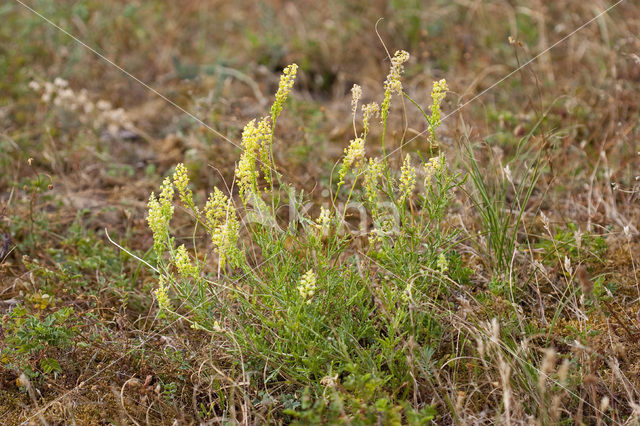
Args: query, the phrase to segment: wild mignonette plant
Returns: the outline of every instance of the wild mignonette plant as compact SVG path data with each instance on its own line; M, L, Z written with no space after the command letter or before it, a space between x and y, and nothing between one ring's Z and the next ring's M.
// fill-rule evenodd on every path
M304 421L325 421L342 418L422 422L434 416L427 398L420 393L416 370L428 380L431 357L443 332L435 305L451 287L456 231L443 226L443 219L460 178L450 172L443 154L431 157L419 167L417 157L407 154L399 171L392 168L385 152L385 136L393 95L405 96L400 78L409 55L401 50L394 55L384 87L383 102L361 106L362 122L358 121L358 105L363 89L354 85L352 104L354 136L346 149L339 171L336 191L331 206L322 206L316 218L302 211L303 194L287 183L274 162L273 145L277 123L296 78L297 65L285 67L270 115L248 122L242 133L242 153L234 174L239 200L216 187L203 208L195 204L186 167L178 163L172 177L164 179L159 196L152 194L149 200L148 225L152 229L159 276L155 293L162 315L180 319L227 342L226 348L240 364L249 391L267 390L275 401L293 394L301 403L289 405L285 413ZM176 244L170 223L179 203L208 234L212 249L206 252ZM445 80L433 84L431 115L426 115L432 145L437 145L437 130L440 123L440 107L447 89ZM381 158L366 157L371 127L381 124ZM370 225L353 231L346 221L346 212L353 207L370 220ZM287 224L276 214L286 201L291 213ZM248 238L240 238L240 227L246 227Z

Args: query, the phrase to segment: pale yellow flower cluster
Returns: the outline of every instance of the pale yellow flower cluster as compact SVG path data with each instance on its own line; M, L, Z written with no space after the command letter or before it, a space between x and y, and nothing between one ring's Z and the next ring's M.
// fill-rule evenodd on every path
M411 159L408 153L401 169L401 173L399 189L400 193L401 201L405 202L404 201L411 196L415 188L416 182L416 173L415 169L411 164Z
M345 150L345 156L343 160L342 166L339 172L340 183L344 183L344 178L349 171L353 167L360 167L364 158L365 154L364 143L365 142L363 138L357 138L349 142L351 143L349 145Z
M370 158L366 169L364 173L364 183L365 193L367 200L371 205L375 206L377 202L378 198L378 189L377 185L379 180L382 176L383 168L383 164L379 159L375 158Z
M383 102L381 108L381 114L382 122L385 123L387 118L391 99L393 93L400 95L402 94L402 90L401 75L404 71L404 63L408 62L410 55L405 51L401 50L395 52L394 56L391 60L391 64L390 71L384 83L385 93Z
M239 252L237 245L239 227L234 206L226 195L225 195L216 187L213 194L210 194L209 198L205 206L205 216L211 238L216 250L219 254L220 258L219 264L221 270L229 259L233 261L238 260Z
M371 119L380 115L384 126L386 122L391 99L393 93L401 94L402 90L401 75L404 71L404 65L409 59L409 54L405 51L397 51L391 61L390 71L384 84L385 92L385 96L381 106L374 102L362 106L363 118L363 132L361 136L353 139L345 150L345 156L339 174L339 185L344 184L344 179L349 170L354 167L359 168L363 162L365 154L365 140L368 134ZM355 113L357 109L357 105L362 95L362 90L360 86L354 85L352 89L352 111L355 119ZM369 172L370 194L373 194L373 188L375 185L375 179L371 179L373 172L377 173L378 167L376 164Z
M401 50L395 52L394 56L391 60L391 64L390 71L385 82L385 89L390 90L394 92L399 95L401 95L402 91L401 75L404 71L404 64L409 60L410 56L408 52Z
M185 278L190 277L196 279L199 277L199 270L197 266L192 263L188 252L185 246L181 244L178 248L175 253L175 265L179 273Z
M273 186L272 171L274 167L272 155L273 132L276 121L282 110L289 94L294 84L298 66L292 63L283 70L274 103L271 108L271 116L262 118L257 124L255 119L249 122L243 130L242 141L243 152L235 172L238 179L239 191L245 205L252 198L259 199L260 192L258 186L259 173L257 166L258 159L266 181Z
M367 104L362 106L363 118L364 138L368 134L369 128L369 124L371 119L379 115L380 109L379 105L374 102Z
M323 206L321 206L320 214L316 220L316 226L322 235L326 235L329 233L331 225L331 211Z
M176 167L173 176L173 182L178 192L180 199L186 206L196 209L193 200L193 195L191 189L188 187L189 183L188 171L187 170L183 163L179 163Z
M271 118L273 123L275 123L283 108L289 93L294 84L298 66L295 64L291 64L284 69L280 79L279 86L274 103L271 108Z
M443 157L437 156L439 157L433 157L428 160L423 166L425 171L425 176L424 183L425 187L428 187L434 174L440 170L444 161Z
M147 222L153 233L154 243L154 249L158 256L166 249L169 236L168 226L174 212L173 200L174 190L171 180L168 176L162 184L160 196L158 200L153 192L151 195L148 204L149 211L147 218Z
M344 150L345 156L339 174L340 179L339 184L343 184L345 177L352 167L358 168L362 165L365 155L365 142L369 129L370 120L377 115L379 111L379 107L377 103L373 102L362 106L363 118L363 125L364 129L362 135L350 141L349 146ZM357 107L357 103L362 93L360 86L354 84L352 91L353 97L352 102L352 106L355 121L355 111ZM355 122L354 120L354 130L355 128Z
M160 275L159 280L158 288L154 291L159 306L161 310L170 310L171 307L168 295L166 283L166 279L164 275Z
M433 102L432 106L430 106L431 112L431 116L429 120L429 130L431 137L431 139L434 143L436 140L435 135L436 129L440 126L441 122L441 104L445 97L446 97L446 93L449 89L447 83L445 79L442 79L433 83L433 87L431 95Z
M310 269L302 276L298 284L297 288L299 293L306 302L307 304L311 304L311 299L315 293L316 289L316 283L317 279L316 275L312 269Z
M259 173L256 160L260 159L263 171L265 171L265 177L269 180L271 167L270 154L272 134L272 129L267 117L265 117L256 125L256 120L251 120L245 127L242 134L242 146L244 150L241 157L235 172L238 181L239 191L245 203L247 202L250 193L259 194L258 183Z
M256 167L258 144L256 136L255 119L249 122L244 128L242 135L242 146L244 150L241 155L240 160L234 173L238 179L239 191L244 200L246 196L249 192L258 192L257 183L258 171Z
M377 244L382 242L382 237L384 233L384 232L376 228L375 228L373 229L372 229L368 236L368 241L371 247Z
M272 183L272 170L273 164L271 156L273 137L273 128L267 117L264 117L258 124L255 134L256 138L256 143L258 150L260 161L260 166L263 172L266 181L270 184Z

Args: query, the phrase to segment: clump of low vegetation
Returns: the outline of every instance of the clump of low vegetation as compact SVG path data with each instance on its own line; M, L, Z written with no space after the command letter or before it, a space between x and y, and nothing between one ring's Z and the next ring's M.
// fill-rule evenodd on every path
M387 156L368 158L365 153L371 127L381 125L383 142L392 97L403 96L401 77L408 54L401 51L394 54L381 105L371 103L363 106L363 124L356 122L361 90L356 84L353 89L354 138L347 147L336 177L339 181L331 201L314 216L302 192L287 183L285 175L277 171L272 147L279 115L294 82L297 66L292 64L284 70L270 116L247 123L242 134L243 153L235 171L234 187L238 188L241 204L237 208L231 197L216 187L203 207L196 206L185 166L178 164L172 178L165 179L159 197L151 194L148 221L153 232L159 284L155 294L162 314L168 320L184 319L194 328L209 333L230 360L227 368L238 369L239 378L220 381L218 385L236 388L237 395L262 393L278 417L284 414L298 420L332 422L342 420L423 423L434 418L437 412L432 403L438 390L429 385L430 377L416 377L430 371L432 358L450 331L441 318L454 288L463 285L449 277L468 278L460 264L451 264L459 230L442 225L448 206L462 179L449 171L442 153L425 160L419 173L408 153L399 172L390 167ZM200 255L197 242L177 245L170 221L177 211L174 198L209 236L213 248ZM446 87L444 80L434 84L431 116L427 116L432 146L437 146L436 132ZM346 217L354 211L359 215L357 226L351 227ZM217 402L210 409L224 413L227 407ZM278 214L283 206L289 210L287 219ZM250 237L240 238L241 223ZM218 267L211 271L212 260Z

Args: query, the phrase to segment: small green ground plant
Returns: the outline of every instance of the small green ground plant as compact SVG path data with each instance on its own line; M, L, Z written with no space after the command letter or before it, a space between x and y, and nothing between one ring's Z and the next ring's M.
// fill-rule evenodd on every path
M29 377L36 378L43 374L45 375L52 374L56 377L63 371L56 356L57 352L71 345L77 330L69 324L73 309L66 306L49 314L42 313L52 302L51 297L46 294L31 297L34 312L21 305L17 306L4 319L4 329L5 337L4 346L0 352L0 361L5 368L24 373Z
M449 171L443 153L428 158L419 172L411 154L406 155L399 171L390 164L385 151L386 130L392 96L403 96L401 77L408 53L396 52L385 84L383 101L362 106L362 124L355 124L362 90L355 84L352 93L354 136L346 150L337 174L338 183L330 205L321 206L317 216L309 215L303 194L287 183L274 162L272 149L277 121L296 77L296 64L285 68L270 115L248 123L242 134L242 154L234 175L241 206L235 206L232 194L215 188L202 209L196 205L186 169L181 163L163 183L159 196L150 195L148 221L153 234L159 284L155 294L163 317L183 320L208 333L229 352L240 376L233 384L249 396L261 391L263 400L269 400L277 410L303 422L347 421L422 424L436 415L429 401L420 396L417 372L428 372L443 329L435 304L446 303L444 297L457 282L450 277L469 279L454 249L457 231L442 224L450 201L462 179ZM177 243L170 224L175 212L176 194L180 204L209 237L213 252ZM437 129L440 123L440 105L448 89L444 80L434 83L431 115L425 115L429 125L431 146L437 146ZM366 150L371 127L379 117L382 128L381 138L382 158L367 157ZM357 211L362 222L355 228L349 220L350 212ZM229 413L223 397L213 411ZM249 233L248 242L239 238L241 228ZM288 222L280 213L282 207L289 207ZM231 378L219 377L221 386Z

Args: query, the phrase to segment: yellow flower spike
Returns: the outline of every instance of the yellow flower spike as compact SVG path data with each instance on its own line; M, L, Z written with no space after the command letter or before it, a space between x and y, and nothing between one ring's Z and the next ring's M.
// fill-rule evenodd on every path
M434 157L430 158L423 166L425 171L425 176L424 183L425 187L429 187L431 180L435 173L441 170L444 161L444 157L441 153L442 156Z
M394 56L391 60L391 66L390 71L385 82L385 87L391 90L400 96L402 92L402 84L400 78L401 75L404 71L404 64L409 60L410 56L406 51L401 50L395 52Z
M415 188L416 182L416 173L415 169L411 164L411 159L408 153L401 169L401 173L400 184L399 188L401 200L403 202L410 197L413 192Z
M166 285L166 279L164 275L159 276L158 288L154 291L159 306L161 310L170 310L171 308Z
M242 146L244 150L241 155L240 160L236 168L235 173L238 180L239 192L245 203L248 198L249 192L258 193L257 182L258 172L256 166L256 159L259 143L254 118L244 127L242 135Z
M242 136L242 146L244 149L235 172L238 182L240 194L245 204L251 197L251 193L259 196L260 192L258 186L258 181L259 173L257 165L258 159L266 181L272 185L272 178L271 173L273 166L271 156L271 148L273 129L268 117L263 117L256 126L256 119L252 120L245 126Z
M258 184L259 173L257 165L258 160L266 181L273 187L272 171L275 167L272 157L273 130L277 119L281 112L294 83L298 67L296 64L291 64L284 69L271 111L271 117L264 117L257 124L255 119L250 121L243 130L242 137L242 143L243 151L235 172L241 197L245 205L252 199L257 199L261 196Z
M330 210L325 208L324 206L321 206L320 214L316 220L316 224L315 225L319 232L324 236L328 234L330 230L332 217Z
M176 167L173 176L173 182L178 192L181 201L187 206L191 208L195 208L193 200L193 196L192 191L188 188L189 182L188 172L185 166L181 162Z
M400 95L402 94L402 90L401 75L404 71L404 63L408 62L410 55L405 51L401 50L395 52L394 56L391 60L391 64L390 71L384 83L385 93L383 102L381 108L381 117L383 125L386 121L391 99L393 93Z
M272 184L271 170L274 166L272 163L271 153L272 147L272 137L273 131L268 117L264 117L258 124L256 131L256 143L260 158L261 166L266 181L270 184Z
M154 248L158 256L166 247L167 241L169 236L168 229L169 224L174 212L173 200L174 190L171 179L167 177L164 181L161 188L161 193L159 199L152 193L147 205L149 209L147 219L148 224L153 233L154 243Z
M383 169L383 165L380 160L376 158L374 159L370 158L366 169L364 173L364 183L365 193L367 200L371 205L375 206L378 198L378 189L377 184L382 175Z
M345 156L343 160L342 166L339 172L340 183L344 183L344 178L349 171L353 166L360 167L364 158L365 151L364 148L364 139L360 138L356 138L350 142L350 144L345 150Z
M280 79L279 87L275 99L274 103L271 108L271 118L273 123L275 123L282 110L289 93L294 84L298 66L295 64L291 64L284 69Z
M379 105L374 102L362 106L363 118L364 136L365 138L369 131L369 124L371 119L379 115L380 109Z
M436 82L433 82L433 87L431 95L432 97L433 103L431 107L431 115L429 121L429 130L432 143L436 143L436 137L435 133L441 123L441 104L446 96L446 93L449 89L445 79L442 79Z
M191 277L195 279L199 278L199 271L197 266L192 263L189 254L186 249L185 245L180 245L176 251L175 256L175 265L182 277L186 278Z
M162 209L163 214L167 220L172 218L173 212L173 206L174 188L170 178L166 177L163 182L161 189L160 198L160 202Z
M219 264L221 270L225 265L228 260L236 261L239 254L237 246L239 227L234 206L226 195L225 195L216 187L213 194L210 194L209 199L205 206L205 215L211 238L216 250L219 254L220 258Z

